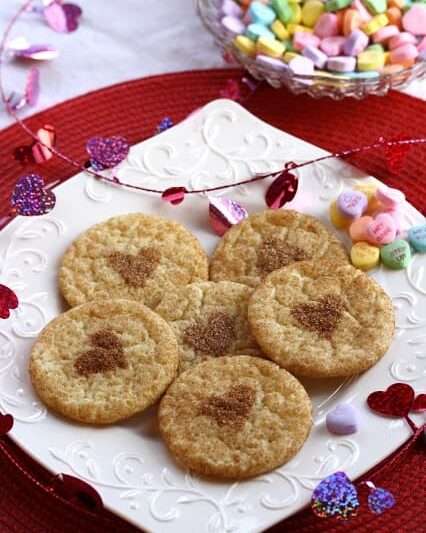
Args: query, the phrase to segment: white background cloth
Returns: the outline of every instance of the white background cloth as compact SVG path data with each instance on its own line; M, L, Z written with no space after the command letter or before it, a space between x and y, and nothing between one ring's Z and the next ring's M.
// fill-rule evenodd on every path
M122 81L162 73L198 69L205 69L225 66L220 54L209 33L204 29L196 11L196 0L68 0L79 4L83 11L80 27L75 32L68 34L59 34L50 29L39 15L33 14L24 14L10 36L25 36L32 43L50 43L60 51L60 57L50 62L37 63L41 76L41 95L36 108L29 112L35 112L84 93ZM28 62L8 61L3 65L3 82L8 91L22 92L29 66ZM0 0L0 25L2 31L11 17L22 4L24 0ZM426 99L426 80L412 84L405 92ZM0 109L0 129L13 122L4 109Z

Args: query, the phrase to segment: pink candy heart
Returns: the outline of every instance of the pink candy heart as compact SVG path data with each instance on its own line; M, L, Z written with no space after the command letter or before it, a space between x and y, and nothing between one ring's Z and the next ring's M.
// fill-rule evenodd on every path
M344 216L350 219L356 219L362 216L362 215L366 210L368 206L368 200L367 196L363 193L359 191L352 190L348 190L343 192L338 196L337 201L337 206L340 213Z
M424 6L420 5L413 5L404 15L402 21L403 29L415 35L421 36L426 34L426 10Z
M394 208L405 200L405 196L402 192L397 189L381 186L383 187L378 187L375 193L375 197L380 203L389 208Z
M396 237L396 225L393 218L389 214L383 213L377 216L366 228L366 233L370 243L378 245L383 245L392 243Z

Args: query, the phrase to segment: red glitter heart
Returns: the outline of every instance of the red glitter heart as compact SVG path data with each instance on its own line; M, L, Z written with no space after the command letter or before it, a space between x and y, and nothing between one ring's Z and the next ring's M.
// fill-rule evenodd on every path
M10 315L10 309L16 309L18 306L18 299L15 293L11 289L4 285L0 284L0 318L7 319Z
M397 383L392 385L385 391L377 391L370 394L367 399L367 403L371 409L379 413L390 416L404 417L407 416L413 405L414 397L415 394L413 389L409 384Z
M412 406L411 410L415 412L419 412L426 411L426 394L421 394L417 395Z
M384 148L385 155L388 165L390 169L393 173L398 174L402 171L406 156L406 155L410 148L410 144L402 144L400 145L388 146ZM390 140L395 141L407 140L411 137L407 134L401 133Z
M4 415L0 413L0 437L9 433L13 426L14 422L13 416L9 414Z
M60 474L55 477L50 491L54 492L69 501L82 504L86 507L95 510L101 510L103 507L103 503L101 498L97 491L90 485L82 480L66 474Z
M277 209L281 207L292 200L296 194L298 187L298 178L287 170L285 170L279 174L269 187L265 195L265 200L268 206L272 209Z

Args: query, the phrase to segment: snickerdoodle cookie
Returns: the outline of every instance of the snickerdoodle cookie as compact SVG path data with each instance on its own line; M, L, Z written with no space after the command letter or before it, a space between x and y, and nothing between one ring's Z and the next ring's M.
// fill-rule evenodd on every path
M253 287L257 286L268 273L297 261L313 259L326 259L336 262L349 263L348 255L343 245L333 232L326 227L323 223L313 217L295 211L284 209L261 211L243 220L228 230L220 241L212 256L210 266L210 279L214 281L228 280L243 283Z
M164 294L193 282L208 279L208 262L207 257L198 240L192 233L176 222L157 216L139 213L134 213L115 217L92 227L82 234L73 242L64 255L59 274L59 284L64 297L71 306L80 305L88 301L106 298L124 298L138 301L152 308L158 304Z
M363 371L375 364L383 355L390 345L394 330L394 313L391 299L371 277L350 265L337 264L327 261L301 261L272 272L255 291L249 305L249 318L253 333L262 350L269 358L296 375L316 377L346 376Z
M242 355L210 359L195 366L180 375L169 388L161 401L158 415L160 431L170 450L179 462L197 473L223 478L242 479L266 472L290 460L298 451L308 436L312 423L312 407L308 394L296 378L272 362L260 358Z
M180 361L179 371L181 372L198 363L208 358L232 354L261 355L260 349L252 336L247 316L248 302L254 290L245 285L227 281L217 283L211 282L204 282L194 283L166 295L159 305L155 310L169 323L177 337L179 345Z
M48 406L66 416L76 420L91 423L111 423L144 410L156 401L163 393L175 376L178 365L178 348L176 339L169 325L153 311L138 302L119 299L93 301L72 309L51 321L41 332L32 349L29 369L32 382L40 397Z

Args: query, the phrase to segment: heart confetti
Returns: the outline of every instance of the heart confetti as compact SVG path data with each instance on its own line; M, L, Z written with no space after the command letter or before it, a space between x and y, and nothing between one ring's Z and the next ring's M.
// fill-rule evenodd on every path
M54 30L61 33L67 33L75 31L78 28L79 20L82 14L81 8L77 4L66 3L62 4L57 0L52 0L43 10L43 16L47 24Z
M48 44L30 44L28 40L24 37L18 37L7 43L7 49L11 51L14 57L19 58L36 60L40 61L56 59L59 55L59 52L52 46Z
M355 487L344 472L339 471L334 473L327 477L318 484L314 490L312 495L311 506L314 513L321 518L330 517L335 517L336 519L347 520L352 517L356 516L359 505L357 491Z
M163 192L161 196L163 201L169 202L173 205L177 205L183 202L185 194L187 191L185 187L174 187L167 189Z
M248 216L247 211L237 203L230 199L217 197L209 197L209 218L211 226L217 235L221 236L231 227Z
M18 180L14 190L10 204L13 213L25 216L38 216L43 215L51 211L55 207L56 199L54 192L44 189L44 181L37 174L28 174Z
M25 91L25 101L29 106L33 107L37 104L39 96L40 91L39 80L39 70L36 68L31 68L28 74L27 79Z
M127 157L130 147L128 142L124 137L118 136L114 136L109 138L99 137L95 137L89 140L87 144L86 149L90 157L90 161L93 168L97 171L108 169L116 166Z
M14 158L22 163L22 164L33 163L39 164L49 160L53 157L53 153L49 148L54 147L56 143L56 132L54 127L50 125L45 125L37 131L37 137L41 140L35 141L30 145L23 145L14 149Z
M415 412L419 412L426 411L426 394L420 394L418 395L417 395L413 403L411 411Z
M391 171L398 175L402 171L404 164L406 156L411 146L407 143L408 144L402 144L389 146L385 146L384 149L386 160ZM404 133L402 133L390 140L395 141L402 141L407 140L411 137Z
M11 309L16 309L19 303L15 292L8 287L4 285L0 284L0 318L5 319L9 318Z
M173 121L168 117L164 117L158 125L157 124L156 131L157 133L161 133L161 132L165 131L170 128L174 125Z
M286 203L290 202L295 197L298 187L298 178L287 170L283 170L275 179L269 187L265 195L266 204L272 209L277 209L281 207Z
M89 484L82 480L66 474L58 474L54 479L50 490L61 496L70 502L83 503L87 507L93 510L101 510L103 507L103 503L101 498L97 491Z
M34 107L37 103L40 89L39 84L39 72L37 68L31 68L27 76L26 85L24 95L20 95L14 92L11 93L6 99L7 104L10 109L15 112L21 109L27 105Z
M397 383L392 385L385 391L377 391L370 394L367 399L367 403L370 408L378 413L390 416L402 417L406 417L413 406L414 398L414 390L410 385L402 383Z
M395 500L393 496L390 492L385 489L379 487L375 487L370 491L368 498L368 505L370 509L374 514L379 515L388 509L392 508L395 504Z
M4 415L0 413L0 437L8 434L12 428L14 423L13 415L7 414Z

